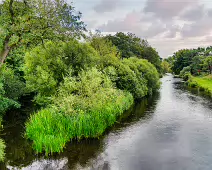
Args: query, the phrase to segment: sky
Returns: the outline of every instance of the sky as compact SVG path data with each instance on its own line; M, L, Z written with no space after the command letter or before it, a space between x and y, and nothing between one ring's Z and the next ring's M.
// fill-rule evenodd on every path
M105 34L113 34L117 32L130 32L135 34L142 39L147 39L151 46L155 48L159 53L161 57L165 58L177 51L177 50L185 48L195 48L200 46L202 47L212 45L212 0L67 0L72 3L76 10L82 12L82 19L87 26L87 30L99 30Z

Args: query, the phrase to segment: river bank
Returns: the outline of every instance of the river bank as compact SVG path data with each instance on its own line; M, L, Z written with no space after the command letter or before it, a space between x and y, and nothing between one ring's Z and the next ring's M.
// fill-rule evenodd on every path
M212 75L208 75L208 76L201 77L197 77L191 76L187 82L188 86L193 88L197 88L198 90L203 91L207 94L212 97Z

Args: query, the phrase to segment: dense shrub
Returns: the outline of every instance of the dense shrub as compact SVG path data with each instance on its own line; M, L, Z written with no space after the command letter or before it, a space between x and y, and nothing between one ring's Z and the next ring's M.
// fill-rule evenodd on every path
M105 55L107 56L102 56L101 61L102 65L102 69L105 74L107 74L118 89L125 90L131 92L136 99L144 97L148 92L147 81L143 78L145 77L140 77L137 75L136 74L133 69L132 69L126 64L120 60L115 56L109 55Z
M96 49L99 54L101 54L101 60L100 58L101 67L100 69L109 76L112 81L116 84L116 87L122 90L126 90L132 93L135 99L140 98L141 98L147 95L147 94L151 94L154 90L158 89L159 85L159 75L155 67L150 63L147 60L141 59L134 57L128 57L123 60L120 60L121 57L119 52L117 48L107 39L105 39L101 37L94 37L91 42L92 46Z
M88 67L95 66L97 62L97 58L99 57L97 53L93 48L86 44L80 43L74 40L68 43L58 42L59 43L49 42L45 44L45 48L42 46L37 47L30 52L26 54L25 59L25 64L24 69L27 88L29 91L34 92L38 94L35 98L38 104L48 104L50 100L50 96L55 94L59 85L63 80L64 76L68 74L70 70L73 70L73 74L77 75L80 70Z
M93 137L98 137L104 132L106 128L114 124L118 116L131 106L133 102L133 98L131 94L114 88L109 78L94 68L90 70L81 72L78 77L69 77L65 78L64 83L60 86L58 94L54 98L54 104L50 105L49 108L42 110L36 114L31 116L30 120L26 124L26 136L34 141L34 147L38 153L43 151L44 149L46 153L58 152L62 150L66 142L72 138Z
M3 83L2 82L0 78L0 117L9 109L13 107L18 108L21 106L15 101L6 97L5 96L5 92L3 87Z
M185 67L180 71L180 76L183 80L187 81L191 75L191 67L189 66Z
M21 96L25 94L25 84L22 79L21 81L20 75L16 74L13 69L6 67L6 65L4 65L4 66L0 68L0 78L3 85L4 92L4 96L13 100L15 100L17 101Z
M152 94L152 92L158 89L160 85L159 80L159 75L155 67L150 63L146 60L144 59L140 59L132 57L131 58L125 59L123 60L123 64L126 65L128 65L132 71L136 74L139 84L143 84L144 81L145 83L145 79L147 83L146 88L148 89L148 93L151 94Z

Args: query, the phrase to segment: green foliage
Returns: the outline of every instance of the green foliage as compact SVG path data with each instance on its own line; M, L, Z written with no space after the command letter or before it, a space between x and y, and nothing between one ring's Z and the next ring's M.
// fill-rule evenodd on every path
M210 57L205 58L204 63L203 65L206 70L208 70L209 74L212 74L212 56L208 56Z
M117 65L116 70L117 68L117 78L115 82L117 87L118 88L122 90L126 90L132 93L135 99L139 99L147 95L148 89L146 84L146 80L144 78L140 77L139 78L136 74L129 66L122 63L123 64Z
M153 65L146 60L142 59L134 58L130 58L122 60L118 60L117 58L113 58L113 60L108 60L108 58L104 57L103 61L105 66L103 72L109 76L112 81L116 86L118 88L122 90L126 90L132 93L135 99L140 99L148 94L152 94L152 92L159 88L159 75L157 71Z
M171 73L171 66L169 62L165 60L164 59L161 63L161 70L163 74L167 73Z
M153 65L151 64L146 60L135 58L126 58L122 60L120 60L119 54L116 48L112 45L111 46L111 42L106 39L97 36L93 38L91 42L92 42L94 47L101 55L101 69L104 73L108 75L117 88L131 92L136 99L141 98L145 96L149 93L150 94L156 89L159 87L159 80L157 71ZM104 48L100 48L102 43Z
M45 151L47 153L60 152L68 141L73 138L81 139L79 138L97 137L101 135L107 127L112 126L116 121L118 116L131 106L133 102L133 95L136 99L141 98L159 88L159 75L154 65L143 59L131 58L120 59L120 55L116 47L109 41L101 37L94 37L87 43L80 43L76 40L72 40L68 42L49 42L37 47L26 54L24 68L25 77L28 90L37 94L35 100L40 104L45 104L46 107L32 116L26 124L26 136L33 141L35 150L39 152Z
M203 70L203 65L204 57L202 56L194 56L192 59L192 63L190 65L190 69L192 70L190 70L192 74L197 75L200 73L197 71Z
M22 80L23 78L23 72L22 68L24 63L24 58L26 51L27 53L27 48L24 46L19 46L21 47L17 47L10 51L10 52L7 57L7 60L5 62L6 66L12 69L13 69L16 74L19 74L19 76Z
M191 87L194 87L206 92L208 94L212 97L212 76L196 77L191 76L188 81L188 85Z
M179 74L181 70L185 67L190 66L191 68L191 74L194 75L198 75L203 72L208 72L210 75L212 72L212 65L210 61L211 60L212 60L210 56L209 56L212 52L212 48L211 46L206 48L189 49L185 49L177 51L172 57L168 58L168 60L172 67L172 69L175 74Z
M24 71L25 75L26 85L29 92L36 92L38 93L37 102L39 103L42 101L47 100L42 98L44 96L49 97L56 92L56 88L59 84L59 82L63 80L63 75L65 75L68 70L68 67L64 64L63 59L65 57L62 50L63 44L64 43L57 43L57 46L54 42L49 42L45 44L45 49L43 46L39 46L35 48L30 52L26 53L25 60Z
M25 0L4 0L0 5L0 62L4 62L5 57L10 56L12 51L16 50L17 47L33 47L39 44L43 44L46 40L55 40L53 41L61 40L65 41L71 39L69 38L84 36L85 27L84 23L80 21L81 13L76 13L73 7L67 3L63 0ZM5 48L9 50L7 55L3 56Z
M128 58L130 59L125 59L123 60L123 64L129 66L129 67L136 75L138 82L139 83L135 85L135 87L138 85L144 85L146 86L145 89L148 90L148 94L152 94L152 92L159 88L159 75L155 67L150 63L146 60L144 59L132 58ZM139 98L143 97L144 96L139 96ZM143 88L142 91L145 91ZM147 95L147 93L143 95ZM146 82L147 84L144 83Z
M137 57L142 58L142 54L143 50L142 47L147 46L149 46L148 42L144 40L142 40L134 35L135 34L130 33L126 34L121 32L119 32L114 35L115 36L109 35L105 37L112 42L118 49L121 53L122 58L127 58L136 56Z
M3 161L5 157L5 152L4 152L6 147L4 142L1 138L0 141L0 161Z
M160 58L158 54L154 48L152 48L146 40L143 40L131 33L127 33L127 34L120 32L119 32L114 35L115 36L110 35L106 36L106 39L110 40L118 49L121 54L121 57L124 58L136 57L142 59L146 59L156 67L159 72L161 72L161 63Z
M190 73L191 75L191 67L189 66L185 67L180 71L180 77L181 77L186 81L187 81L189 77L188 76Z
M104 132L106 128L112 126L115 122L118 116L131 106L133 102L133 98L131 94L118 90L113 88L112 84L107 76L106 76L94 68L88 71L82 71L77 78L67 77L64 82L60 87L58 94L54 97L54 104L49 108L42 110L36 114L31 116L29 120L26 124L26 134L28 138L32 139L34 143L34 147L37 152L42 152L43 150L47 153L60 152L65 146L66 142L73 138L78 138L99 137Z
M0 77L3 84L4 94L4 96L13 100L15 100L17 101L21 96L25 94L25 84L24 82L20 80L20 76L19 75L15 73L13 69L9 68L4 65L1 69L0 67Z
M0 111L1 115L7 111L8 109L13 107L16 108L20 108L20 104L19 104L16 102L10 99L6 98L1 95L0 96Z
M72 74L77 75L80 70L85 68L94 66L98 63L99 57L96 51L91 47L87 44L77 42L75 39L67 43L59 42L55 43L53 42L49 42L45 44L45 49L43 46L39 46L34 49L30 52L26 53L25 60L24 70L27 88L29 91L38 93L38 96L36 98L38 103L46 101L48 102L50 96L55 94L59 85L63 80L64 76L68 75L70 70L74 70Z
M4 141L1 139L0 140L0 162L4 161L5 155L5 150L6 146ZM2 124L1 126L2 119L2 115L0 115L0 131L2 128ZM1 105L0 107L1 109ZM0 95L0 97L1 97L1 96ZM0 112L1 112L1 111L0 110Z
M192 58L198 54L196 53L198 52L187 49L183 49L185 50L180 50L174 54L173 59L174 57L174 64L172 68L173 72L176 74L180 74L180 71L185 67L189 66L192 62Z
M100 60L100 56L98 54L89 44L85 43L79 43L78 41L74 40L67 42L66 44L65 42L63 49L65 58L64 59L64 63L69 67L71 67L74 72L75 75L77 75L79 71L80 71L89 67L91 67L90 68L98 65Z
M116 58L120 58L121 57L119 52L117 48L111 41L100 35L96 34L95 35L91 35L90 39L89 37L89 42L92 47L98 52L100 56L104 56L108 55L118 57Z
M107 93L112 92L113 87L112 83L108 77L102 73L100 72L95 68L92 68L87 71L82 71L79 75L78 77L73 77L69 76L64 79L64 83L59 87L59 90L56 98L54 98L54 104L60 108L60 110L64 110L64 112L66 112L70 114L74 112L70 111L68 110L70 109L74 109L80 108L80 110L84 110L88 112L96 107L104 105L102 99L107 97Z
M23 94L23 90L20 88L24 88L24 84L22 84L20 80L19 81L16 75L15 77L13 70L10 69L5 67L2 67L0 71L0 113L1 115L7 111L9 109L13 107L17 108L21 107L20 106L17 101L20 96L21 95Z

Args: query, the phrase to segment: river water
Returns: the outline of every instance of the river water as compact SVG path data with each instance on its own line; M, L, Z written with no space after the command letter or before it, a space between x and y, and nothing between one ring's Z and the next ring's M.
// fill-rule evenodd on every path
M5 140L7 146L6 151L6 162L0 165L0 170L9 169L38 170L62 170L77 169L130 170L212 170L212 101L197 93L186 89L180 79L176 79L171 75L167 75L161 79L162 84L159 92L151 97L147 98L136 104L120 119L114 127L110 129L99 139L93 140L73 141L67 144L66 148L63 153L46 158L44 155L36 155L31 148L31 142L23 138L24 134L24 125L25 117L14 116L6 116L4 126L4 130L1 137ZM26 109L23 113L28 111Z

